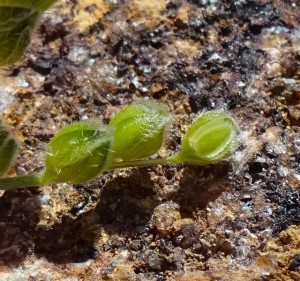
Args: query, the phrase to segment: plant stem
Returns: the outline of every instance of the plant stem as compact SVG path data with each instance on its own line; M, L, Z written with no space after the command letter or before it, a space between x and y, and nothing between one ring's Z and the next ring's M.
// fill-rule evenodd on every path
M156 165L164 165L169 163L168 158L160 158L156 159L149 159L135 160L129 161L113 162L109 165L108 169L124 168L135 167L144 167Z
M182 160L181 154L179 153L176 154L168 157L167 156L167 161L168 163L177 164L184 162L186 161Z
M15 177L5 178L0 178L0 190L11 190L15 189L31 187L36 186L40 186L47 183L42 181L42 174L34 174L30 175L20 176ZM110 170L118 168L141 167L153 166L156 165L175 164L183 162L179 156L178 155L170 156L170 157L151 159L147 159L127 161L116 162L112 162L107 168L107 170Z
M0 178L0 190L9 190L28 187L37 186L41 185L41 178L40 174L34 174L30 175L20 176L8 178Z
M172 156L163 158L149 159L136 160L128 161L112 162L107 169L109 170L112 169L120 168L139 167L145 167L149 166L160 165L173 164L182 162L176 155Z

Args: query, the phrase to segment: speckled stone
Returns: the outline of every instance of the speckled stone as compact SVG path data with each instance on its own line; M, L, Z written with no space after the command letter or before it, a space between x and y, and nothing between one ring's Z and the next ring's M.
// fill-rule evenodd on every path
M229 111L236 119L240 129L238 148L231 158L219 164L202 167L187 165L112 170L84 185L61 184L0 193L0 280L23 281L58 280L167 281L218 280L224 281L245 280L299 280L300 168L300 107L300 7L298 1L268 0L239 1L177 0L85 0L75 1L59 0L52 8L42 16L29 48L20 61L14 65L0 69L0 109L6 121L13 129L21 143L20 154L10 175L42 171L47 142L61 128L74 121L92 119L107 123L119 109L137 99L152 99L167 106L173 114L173 122L164 147L158 154L163 157L177 151L186 128L198 114L205 110L218 109Z

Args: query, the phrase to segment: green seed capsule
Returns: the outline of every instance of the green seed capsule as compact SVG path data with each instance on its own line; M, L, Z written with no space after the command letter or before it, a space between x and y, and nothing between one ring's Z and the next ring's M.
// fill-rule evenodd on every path
M109 153L112 141L113 141L113 130L109 127L100 127L97 122L91 123L78 123L72 124L62 130L50 140L47 151L46 165L46 169L42 177L42 183L64 182L83 183L93 178L105 170L109 157Z
M193 123L185 135L182 142L182 148L178 155L174 158L178 162L182 162L186 161L200 165L204 165L217 162L223 160L231 154L235 146L237 131L237 127L233 118L224 112L212 111L210 112L206 112L200 115Z
M14 136L13 137L10 131L4 124L0 118L0 177L6 174L13 162L16 156L16 155L18 148L18 143Z
M142 101L140 102L136 102L124 108L111 120L110 125L115 127L115 139L112 146L113 156L116 161L127 161L144 158L157 153L163 143L164 138L169 126L171 115L164 106L158 105L153 102L147 101Z

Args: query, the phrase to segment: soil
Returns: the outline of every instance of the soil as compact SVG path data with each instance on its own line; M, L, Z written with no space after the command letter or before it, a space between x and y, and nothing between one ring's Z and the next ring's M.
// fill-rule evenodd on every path
M20 190L1 192L0 203L0 280L113 280L166 280L170 281L215 280L300 280L300 32L300 6L297 0L151 0L60 0L42 16L29 48L21 60L12 66L0 68L0 109L6 121L13 129L21 142L20 154L11 172L11 176L37 172L43 169L46 144L55 133L69 123L81 120L96 119L106 124L119 109L135 100L150 99L166 105L173 114L173 121L169 137L159 155L163 156L179 150L181 138L187 127L199 113L206 110L222 109L234 115L240 127L239 146L230 159L219 164L200 167L187 164L172 166L113 170L84 185L60 184Z

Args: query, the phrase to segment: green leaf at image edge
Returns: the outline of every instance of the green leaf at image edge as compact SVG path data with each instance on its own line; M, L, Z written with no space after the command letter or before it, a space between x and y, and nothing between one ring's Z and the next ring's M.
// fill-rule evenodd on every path
M0 0L0 7L20 8L30 9L35 10L41 11L42 12L49 8L52 4L56 2L56 0Z
M30 42L32 33L34 30L40 15L56 1L52 0L0 0L0 66L14 63L20 59Z
M14 136L10 133L10 131L3 122L0 117L0 177L6 174L11 166L16 156L18 149L18 142Z
M30 42L31 36L34 29L40 13L37 11L19 8L10 8L0 7L0 20L1 18L0 27L0 65L4 65L11 64L17 61L23 54Z

